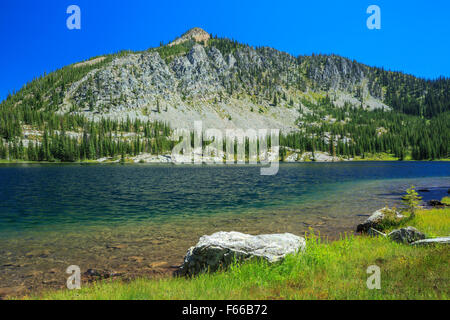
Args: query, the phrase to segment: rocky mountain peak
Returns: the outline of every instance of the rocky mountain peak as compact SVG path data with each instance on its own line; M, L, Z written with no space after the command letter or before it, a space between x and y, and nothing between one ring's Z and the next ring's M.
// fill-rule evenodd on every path
M199 42L208 41L210 38L210 34L202 29L200 28L196 27L191 29L186 32L180 37L176 39L168 45L171 46L176 45L181 43L192 39L197 42Z

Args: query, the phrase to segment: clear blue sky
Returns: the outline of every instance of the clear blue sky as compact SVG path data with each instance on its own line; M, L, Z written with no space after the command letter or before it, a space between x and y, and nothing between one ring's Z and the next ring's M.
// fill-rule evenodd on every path
M450 77L450 1L446 0L389 0L355 0L337 1L333 0L251 1L220 0L200 1L107 0L0 0L0 36L2 48L0 52L0 100L4 99L8 92L19 89L28 81L41 74L55 70L66 65L98 55L115 52L123 49L140 50L159 45L160 41L168 42L192 27L198 26L213 34L231 38L253 45L265 45L294 54L336 53L367 64L405 72L427 78L435 78L441 75ZM75 4L81 8L81 30L68 30L66 26L67 6ZM381 30L369 30L366 26L367 6L377 4L381 9Z

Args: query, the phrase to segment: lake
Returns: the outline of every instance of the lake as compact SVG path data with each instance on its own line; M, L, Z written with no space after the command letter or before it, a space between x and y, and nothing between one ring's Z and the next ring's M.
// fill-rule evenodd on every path
M196 243L201 235L231 230L254 234L288 232L302 236L310 227L333 240L344 232L353 232L357 224L362 221L372 212L386 205L399 205L401 196L411 184L429 191L420 193L426 200L443 198L450 187L450 162L345 162L341 163L309 163L281 164L279 172L276 176L261 176L259 166L237 165L226 166L160 165L141 164L131 165L22 164L0 165L0 288L14 287L27 291L64 287L67 276L64 270L70 265L79 265L83 272L90 268L112 271L124 274L128 277L166 275L173 266L180 264L188 248Z

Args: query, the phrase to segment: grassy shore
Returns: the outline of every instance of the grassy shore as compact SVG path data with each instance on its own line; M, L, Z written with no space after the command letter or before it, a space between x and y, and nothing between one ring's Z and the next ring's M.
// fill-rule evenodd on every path
M125 164L135 164L137 163L129 159L125 159L124 161L111 160L107 160L102 162L99 162L95 160L91 160L71 162L64 162L56 161L52 162L46 161L36 161L14 160L0 160L0 164L59 164L57 165L66 164L112 164L116 163ZM372 162L377 161L384 162L389 161L396 162L401 161L397 158L385 157L367 157L363 159L361 158L355 158L349 162ZM419 160L422 161L433 161L435 162L450 161L450 159L436 159L434 160ZM296 162L297 163L310 163L314 161L309 160L304 160L306 161ZM293 162L280 161L280 163L291 163ZM410 160L404 159L403 161L417 161L415 160ZM165 162L161 162L161 164L168 164ZM159 162L153 162L156 164Z
M339 241L327 241L311 232L307 236L307 248L304 253L288 256L283 262L271 265L261 262L248 262L239 266L232 266L228 271L211 274L204 274L192 279L179 278L151 279L138 279L131 282L111 281L99 282L76 291L52 291L36 297L24 297L28 299L187 299L367 299L450 299L450 269L448 263L450 256L450 249L446 246L414 247L393 242L385 238L374 238L366 236L343 235ZM450 235L450 208L417 211L416 218L405 223L417 228L431 237ZM370 265L378 265L381 270L381 289L369 290L366 285L368 275L366 271Z
M117 163L118 161L123 164L124 163L136 163L128 157L125 157L122 161L120 157L116 157L116 158L103 161L104 162L99 162L96 160L84 160L72 162L50 161L39 161L17 160L10 160L0 159L0 164L37 164L41 163L50 164L80 164L113 163ZM364 157L360 156L356 156L352 161L356 162L365 161L400 161L400 159L393 154L383 153L379 153L373 154L367 153ZM419 161L450 161L450 158L443 158L445 159L423 160ZM410 155L406 155L402 161L414 161ZM308 159L302 162L313 162ZM342 158L342 162L347 159ZM279 160L283 163L284 161ZM245 159L248 161L248 158Z

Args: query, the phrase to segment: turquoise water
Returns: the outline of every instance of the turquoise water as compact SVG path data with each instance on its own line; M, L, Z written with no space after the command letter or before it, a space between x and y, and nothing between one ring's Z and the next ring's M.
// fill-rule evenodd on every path
M0 232L38 230L47 226L59 228L90 225L106 225L138 222L151 220L156 221L167 220L177 216L190 217L247 210L294 203L299 203L322 198L340 188L346 188L348 184L385 179L396 179L450 176L450 163L418 162L404 163L383 163L292 164L282 165L278 175L272 176L260 176L258 167L229 167L225 166L213 167L138 165L125 166L113 165L20 165L0 166Z
M335 237L341 232L351 232L359 221L363 221L366 215L386 204L392 205L399 204L400 196L410 184L430 190L421 194L425 200L442 198L450 187L450 162L355 162L351 163L320 163L282 164L276 176L261 176L258 166L193 166L155 165L0 165L0 286L22 286L28 290L62 286L65 282L64 269L71 264L78 264L82 269L97 268L116 270L132 274L153 274L155 262L168 266L180 263L185 252L201 235L222 230L227 231L233 230L250 233L289 232L302 235L310 226L331 237Z

